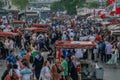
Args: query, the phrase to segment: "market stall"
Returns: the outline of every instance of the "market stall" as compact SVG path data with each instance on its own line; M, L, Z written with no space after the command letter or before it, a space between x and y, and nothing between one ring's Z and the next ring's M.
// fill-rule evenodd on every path
M24 29L28 31L41 32L47 32L47 29L43 28L38 28L32 27L34 28L26 28Z
M13 27L17 27L18 28L19 27L24 28L25 26L25 21L22 21L16 20L12 22L13 26Z
M14 37L18 35L17 33L9 32L0 32L0 42L3 43L4 43L3 46L5 46L5 44L6 37L9 38L13 39ZM0 58L1 58L5 59L6 57L7 54L8 56L8 52L9 53L7 48L5 47L0 47L0 53L1 51Z
M32 24L32 27L37 27L46 28L51 26L48 24Z
M58 51L61 49L79 49L77 48L84 49L88 49L88 53L87 51L88 56L87 59L80 59L80 61L79 59L81 68L80 72L82 72L82 69L85 67L89 68L89 64L90 65L92 61L91 60L91 56L90 49L96 46L96 44L92 42L88 41L56 41L55 45L56 51ZM55 52L57 53L55 54L60 56L62 54L57 54L58 52ZM60 53L61 52L59 52L59 53Z
M9 32L0 32L0 36L3 37L13 37L19 35L17 33Z
M55 42L55 47L56 49L67 48L67 49L75 49L76 48L90 49L96 46L96 44L92 42L89 41L57 41ZM89 54L88 59L91 60L91 55ZM89 52L88 52L89 53Z

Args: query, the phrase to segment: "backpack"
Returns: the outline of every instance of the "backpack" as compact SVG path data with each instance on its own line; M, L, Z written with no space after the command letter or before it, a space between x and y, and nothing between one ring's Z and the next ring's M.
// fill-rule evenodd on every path
M5 80L19 80L19 76L17 75L13 69L11 69L9 73L8 73L4 79Z

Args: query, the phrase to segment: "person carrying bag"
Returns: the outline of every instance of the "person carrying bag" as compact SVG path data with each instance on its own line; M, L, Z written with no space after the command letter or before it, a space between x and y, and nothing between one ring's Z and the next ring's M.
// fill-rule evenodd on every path
M19 76L17 75L13 69L11 69L4 79L5 80L19 80Z

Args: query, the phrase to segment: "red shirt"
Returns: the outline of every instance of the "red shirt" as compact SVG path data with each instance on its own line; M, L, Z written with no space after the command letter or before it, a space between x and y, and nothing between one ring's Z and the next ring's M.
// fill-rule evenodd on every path
M61 56L60 50L57 50L56 54L56 58L60 60L60 56Z
M101 41L101 37L100 36L96 36L96 40L100 42Z

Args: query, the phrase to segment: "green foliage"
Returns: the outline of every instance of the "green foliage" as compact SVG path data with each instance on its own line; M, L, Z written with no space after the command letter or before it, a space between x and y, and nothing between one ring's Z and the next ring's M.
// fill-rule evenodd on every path
M14 6L18 7L18 9L22 10L26 8L29 4L29 0L11 0L13 5L16 5Z
M99 6L98 2L95 1L93 2L88 3L88 7L91 8L98 8Z
M86 0L78 0L77 5L79 8L82 7L84 7L84 5L86 2Z
M51 10L57 12L55 11L62 10L67 10L67 13L71 15L76 14L76 6L79 7L83 7L86 1L87 0L62 0L54 2L51 6Z
M4 3L1 1L0 2L0 10L2 8Z
M52 3L50 7L52 11L56 12L60 10L61 11L65 10L64 9L64 5L63 7L61 1L57 1L53 3L53 5Z

